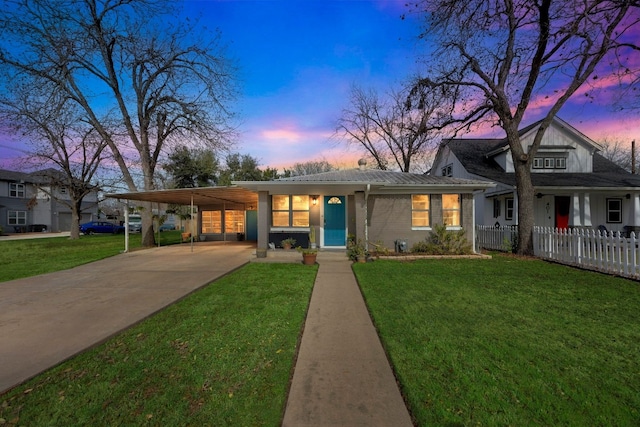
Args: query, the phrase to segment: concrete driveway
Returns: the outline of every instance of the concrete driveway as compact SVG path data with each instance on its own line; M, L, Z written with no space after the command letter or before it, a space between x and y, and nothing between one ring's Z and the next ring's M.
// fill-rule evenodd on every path
M101 342L203 286L248 262L255 250L253 245L245 243L196 243L192 251L190 246L185 244L137 251L116 256L64 271L0 283L0 393L13 387L54 366L80 352Z

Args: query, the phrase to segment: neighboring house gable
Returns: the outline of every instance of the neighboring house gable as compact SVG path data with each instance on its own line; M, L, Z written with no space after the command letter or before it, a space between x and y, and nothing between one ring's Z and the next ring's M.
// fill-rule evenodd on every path
M5 232L42 231L69 231L71 223L71 212L67 205L61 202L70 198L63 187L52 187L46 177L45 171L26 173L0 169L0 224ZM83 200L83 220L90 220L97 217L97 192L94 192Z
M640 178L625 171L598 153L600 146L562 120L556 118L545 134L541 145L533 161L532 180L536 195L534 216L536 225L555 227L589 227L601 225L610 230L619 230L640 225ZM437 154L431 173L437 173L447 164L454 164L452 176L486 180L497 183L496 187L477 197L477 223L487 225L512 225L517 223L517 208L516 181L510 149L505 139L451 139L443 142ZM523 146L526 153L531 145L540 122L536 122L520 131Z

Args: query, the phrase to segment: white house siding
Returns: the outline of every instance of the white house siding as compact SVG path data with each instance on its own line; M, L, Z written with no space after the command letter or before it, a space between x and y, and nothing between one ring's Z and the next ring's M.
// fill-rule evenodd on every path
M593 146L587 145L573 134L560 127L550 126L546 131L541 144L542 148L538 151L537 155L542 156L546 153L552 154L565 153L567 157L566 166L562 171L566 173L580 173L584 172L589 173L593 171ZM536 132L533 131L523 137L521 141L523 147L526 153L528 151L528 147L532 145ZM549 169L550 170L540 169L533 173L557 173L557 170ZM511 169L505 169L509 172L515 171L511 162ZM557 149L546 147L558 147ZM568 149L564 147L573 147Z
M442 168L443 168L451 164L452 168L452 175L458 178L469 179L476 179L472 175L468 173L462 164L455 155L449 148L445 146L442 150L441 154L434 164L432 168L436 176L442 176Z

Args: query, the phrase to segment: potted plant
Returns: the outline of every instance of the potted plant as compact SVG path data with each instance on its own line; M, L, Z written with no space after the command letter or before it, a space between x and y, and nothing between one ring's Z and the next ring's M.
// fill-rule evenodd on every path
M316 236L315 227L313 226L311 226L309 234L309 238L310 248L312 249L316 249L317 247L316 240Z
M303 248L299 246L295 249L302 253L303 259L303 264L306 265L313 265L316 263L317 253L317 249L313 248Z
M290 250L296 242L296 240L290 237L290 238L283 239L281 242L281 246L286 250Z

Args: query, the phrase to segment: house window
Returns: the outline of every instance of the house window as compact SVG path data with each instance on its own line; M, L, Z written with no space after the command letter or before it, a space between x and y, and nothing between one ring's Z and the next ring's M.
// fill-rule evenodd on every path
M566 157L535 157L533 161L533 169L566 169Z
M277 227L309 227L309 195L274 195L272 198L272 226Z
M430 218L429 214L430 210L430 200L429 195L419 194L421 195L412 195L412 227L430 227Z
M607 223L622 223L622 199L607 199Z
M540 157L535 157L533 163L533 168L536 169L540 169L544 168L544 159Z
M67 194L67 187L60 187L59 190L60 194Z
M443 217L443 221L446 226L461 226L460 205L460 194L442 194Z
M555 159L553 158L544 158L544 168L547 169L553 169L555 165Z
M505 219L507 220L511 220L513 219L514 209L514 199L512 198L508 198L506 199L505 200Z
M11 225L26 225L27 221L27 212L25 211L8 211L8 224Z
M225 210L225 233L244 233L244 212L237 210Z
M202 233L222 233L222 214L219 210L217 211L202 211Z
M202 211L202 233L222 233L222 212L218 210L219 211Z
M452 164L449 164L442 168L441 172L442 176L446 176L451 177L452 175Z
M26 196L25 189L25 184L17 183L10 183L9 186L9 197L19 198L23 198Z
M501 214L501 203L500 199L494 198L493 201L493 217L495 218L499 218Z

